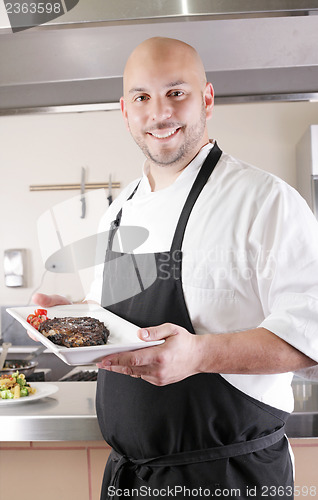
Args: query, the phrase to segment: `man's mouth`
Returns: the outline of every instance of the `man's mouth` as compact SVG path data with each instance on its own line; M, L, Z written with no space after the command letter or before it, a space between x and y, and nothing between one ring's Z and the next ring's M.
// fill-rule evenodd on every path
M178 128L164 132L161 133L149 132L148 133L158 139L165 139L174 135L181 129L179 128Z

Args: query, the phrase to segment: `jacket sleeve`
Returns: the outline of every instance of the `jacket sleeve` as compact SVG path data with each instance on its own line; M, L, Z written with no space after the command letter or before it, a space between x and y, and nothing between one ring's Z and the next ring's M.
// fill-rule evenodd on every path
M260 298L262 303L265 318L259 326L268 329L311 358L318 362L318 223L308 206L299 193L288 185L277 180L274 184L268 197L259 210L251 229L250 243L257 252L256 272Z

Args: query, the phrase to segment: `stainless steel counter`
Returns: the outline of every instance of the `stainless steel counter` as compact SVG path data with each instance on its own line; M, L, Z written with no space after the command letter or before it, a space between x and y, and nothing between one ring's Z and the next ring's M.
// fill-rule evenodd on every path
M51 382L59 387L59 391L51 396L35 401L12 405L4 405L0 407L0 441L74 441L99 440L103 439L98 426L95 408L95 400L96 382ZM311 382L300 379L294 379L293 386L295 398L295 410L288 420L286 431L289 438L318 438L318 382Z
M54 382L60 389L51 396L39 400L10 405L4 405L0 407L0 441L70 441L103 440L99 429L95 409L95 402L96 382Z

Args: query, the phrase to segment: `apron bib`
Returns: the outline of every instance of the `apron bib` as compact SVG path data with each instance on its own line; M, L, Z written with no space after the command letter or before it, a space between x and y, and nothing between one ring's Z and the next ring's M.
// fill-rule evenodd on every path
M97 388L96 407L99 424L105 441L113 448L105 470L101 499L116 498L125 494L131 498L140 497L150 499L168 495L179 498L193 498L201 495L246 499L270 496L288 500L293 498L292 467L284 427L288 413L264 404L247 395L230 384L219 374L196 374L176 383L161 387L155 386L143 380L99 369ZM170 250L166 252L132 255L112 251L112 242L120 224L121 210L112 224L104 269L102 305L112 312L141 327L155 326L167 322L174 323L195 334L186 305L181 282L182 262L182 240L191 211L222 153L216 143L207 157L194 182L179 219ZM136 295L122 300L123 292L133 279L135 282ZM121 277L127 277L127 286Z

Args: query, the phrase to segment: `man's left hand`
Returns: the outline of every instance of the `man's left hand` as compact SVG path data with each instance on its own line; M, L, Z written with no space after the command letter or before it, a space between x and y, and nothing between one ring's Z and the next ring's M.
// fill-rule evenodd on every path
M110 371L123 374L142 379L157 386L161 386L180 381L181 380L200 371L196 363L198 353L198 347L200 336L192 335L184 328L168 323L155 327L151 327L139 330L138 335L142 340L146 341L166 340L163 344L135 351L119 353L107 356L102 361L97 364L98 367Z

